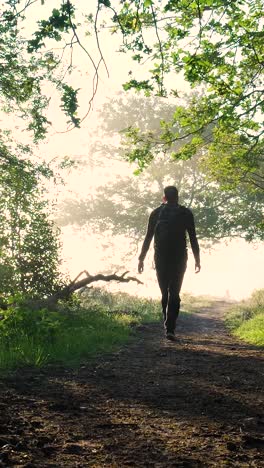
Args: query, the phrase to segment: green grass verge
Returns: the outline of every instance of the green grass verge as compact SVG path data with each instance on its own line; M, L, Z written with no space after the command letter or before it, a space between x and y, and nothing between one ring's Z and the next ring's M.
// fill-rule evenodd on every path
M123 293L110 293L103 289L92 288L85 291L78 300L70 305L61 304L59 311L49 311L45 309L36 312L27 309L22 304L11 307L6 311L0 311L0 369L4 371L26 366L32 366L39 367L54 363L72 367L78 366L82 362L99 354L113 351L132 338L133 326L150 322L162 320L160 301L139 298ZM211 303L209 299L204 297L194 298L188 295L183 298L184 309L189 312L198 311L203 307L208 307ZM181 312L187 318L189 313Z
M127 295L106 295L103 302L101 293L97 292L94 297L86 297L81 305L77 305L63 309L59 312L52 312L45 310L35 312L25 309L21 306L1 312L0 329L0 369L7 370L25 366L35 366L40 367L50 363L58 363L68 366L77 366L82 362L100 353L113 351L132 338L132 325L155 321L160 319L160 306L156 301L134 298ZM104 304L107 296L110 304Z
M264 313L257 315L241 324L234 332L235 335L244 340L250 343L260 346L264 346Z
M264 346L264 289L254 291L251 297L232 307L226 314L225 320L227 326L234 335L247 342L259 346Z

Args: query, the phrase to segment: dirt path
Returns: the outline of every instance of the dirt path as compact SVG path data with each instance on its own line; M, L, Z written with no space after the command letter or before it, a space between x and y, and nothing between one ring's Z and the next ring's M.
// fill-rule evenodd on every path
M222 320L224 304L218 303L214 308L186 318L180 317L177 333L178 339L175 343L164 341L161 324L142 326L136 330L134 341L118 352L104 357L75 371L51 368L40 371L24 371L6 380L0 381L0 466L21 466L29 468L60 467L204 467L211 466L264 467L264 431L263 400L264 378L263 351L237 341L226 332Z

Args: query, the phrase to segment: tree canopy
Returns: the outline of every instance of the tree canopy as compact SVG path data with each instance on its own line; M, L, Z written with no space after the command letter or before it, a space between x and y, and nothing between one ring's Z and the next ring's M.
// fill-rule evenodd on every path
M141 71L130 70L127 82L123 84L125 90L133 89L162 97L175 96L175 111L170 120L163 119L161 123L163 131L158 141L151 135L141 135L134 129L129 129L128 136L135 147L130 153L130 160L138 162L141 170L154 158L161 147L170 153L172 144L178 140L184 143L179 151L172 154L176 158L188 159L201 150L208 154L207 164L212 176L226 189L244 182L252 189L263 189L263 68L264 64L262 23L263 5L261 0L241 0L237 1L221 0L102 0L82 3L72 0L60 0L53 2L50 11L45 0L25 0L24 5L18 0L8 0L4 5L0 20L1 36L1 88L6 107L12 102L22 115L29 117L29 127L38 139L43 137L49 124L45 111L49 101L43 89L43 83L48 80L61 94L61 107L73 126L79 126L82 119L77 115L78 105L78 87L74 88L68 81L74 66L74 49L81 48L93 69L94 78L87 111L97 90L99 73L102 66L107 70L101 37L120 35L120 52L130 55L137 65L142 63ZM177 83L182 77L194 91L204 89L203 98L196 96L191 99L188 106L183 105ZM39 7L40 19L29 38L22 27L30 16L31 9ZM96 59L90 42L91 36L95 39L97 47ZM82 7L84 18L79 14Z
M126 143L122 156L138 165L138 174L149 167L149 171L131 185L129 181L101 190L107 211L100 224L118 212L120 223L114 224L119 231L127 234L136 225L136 235L142 235L142 223L139 218L123 219L122 211L126 205L135 209L138 217L147 215L138 205L147 204L147 190L143 193L133 191L142 184L149 184L150 176L158 184L167 180L170 163L160 166L160 160L168 156L168 161L179 160L171 176L178 186L181 182L181 167L189 174L184 183L189 194L182 192L182 201L193 208L203 227L201 234L207 239L237 235L244 236L249 240L262 238L261 203L263 199L263 61L262 0L241 0L233 2L226 0L101 0L90 2L63 0L48 2L44 0L8 0L1 3L0 28L0 105L2 110L20 116L36 142L44 138L53 121L47 113L53 89L61 97L58 105L66 116L70 128L79 127L89 111L98 89L100 73L109 66L104 55L104 40L119 37L119 53L131 57L134 64L122 89L144 94L152 103L159 100L160 115L156 114L155 125L147 126L147 119L142 126L143 109L141 105L134 109L134 120L129 122L123 117L123 133ZM31 164L24 151L9 151L1 138L0 145L0 159L3 169L2 193L10 193L9 206L2 207L5 213L13 211L8 220L24 210L26 220L30 211L26 205L18 205L12 178L13 167L15 181L19 176L25 185L21 189L26 199L28 193L36 214L41 210L31 193L30 184L39 177L33 171L48 175L38 163ZM86 113L78 115L80 89L71 78L75 68L75 54L78 49L86 56L92 84L88 92ZM20 214L16 219L15 233L22 237L33 247L33 230L28 234L20 227ZM39 225L48 240L51 229L43 217ZM184 79L189 88L188 99L179 85ZM2 236L4 240L9 228L2 219ZM6 244L2 255L8 258L11 246ZM159 181L153 171L155 167L162 173ZM190 204L187 197L193 194L193 200ZM117 191L122 195L120 201L116 197ZM28 186L28 171L32 177ZM228 202L228 211L222 210ZM97 220L94 211L89 213ZM132 188L127 194L127 186Z
M141 240L145 232L147 219L150 211L160 204L164 187L173 184L178 187L180 196L180 203L192 209L195 216L199 238L206 244L212 244L224 238L241 237L249 241L262 239L264 234L262 216L261 193L242 190L235 187L223 191L218 183L212 180L204 166L203 155L199 153L191 159L173 161L161 154L152 161L145 170L137 175L115 180L106 185L99 186L96 194L86 199L69 199L62 203L59 211L58 220L61 225L74 224L78 226L87 227L99 233L109 231L115 236L123 235L135 242ZM128 128L133 122L138 125L140 132L148 133L153 132L158 136L160 131L160 120L162 115L170 118L174 111L174 105L167 103L165 108L161 98L144 98L130 94L125 98L122 92L116 99L109 100L102 108L100 113L103 132L93 147L93 152L98 152L100 161L108 157L123 158L128 148L123 145L118 145L118 131L125 124ZM175 142L172 150L180 150L181 142Z
M137 149L130 152L130 160L138 161L140 167L149 162L162 148L170 152L172 144L179 139L185 143L178 152L173 153L173 157L186 159L191 157L201 150L208 153L207 165L212 175L225 189L244 181L252 187L263 189L263 111L264 107L263 92L263 75L264 57L263 52L262 1L240 1L234 2L214 0L176 1L160 2L142 1L122 2L122 7L116 17L126 42L123 49L137 51L133 59L141 63L148 56L154 63L143 82L133 77L124 85L125 89L135 88L155 93L160 96L166 96L170 93L178 96L177 84L172 87L166 76L182 74L193 90L203 86L205 95L193 97L188 106L177 104L172 118L168 121L162 119L161 124L163 131L158 140L152 135L139 134L136 129L128 131L128 136ZM150 28L153 32L152 36L146 33Z
M99 187L95 196L87 198L76 199L67 199L61 204L57 221L62 226L73 224L91 229L94 234L107 231L113 236L123 235L127 238L137 243L142 239L145 233L147 220L151 210L157 207L161 203L163 188L167 183L176 185L180 192L180 203L192 209L196 219L198 236L204 245L211 245L222 239L237 237L244 238L248 241L263 239L262 209L260 194L251 194L235 189L227 191L221 191L217 185L209 182L199 168L199 162L196 157L189 161L182 161L172 164L168 161L160 160L151 165L138 177L124 177L120 181Z

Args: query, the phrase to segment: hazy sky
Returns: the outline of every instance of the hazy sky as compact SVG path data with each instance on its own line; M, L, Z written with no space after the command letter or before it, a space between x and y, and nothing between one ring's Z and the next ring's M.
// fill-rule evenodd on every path
M93 108L80 130L74 130L68 133L57 133L66 129L65 119L59 109L59 101L55 94L48 87L46 91L52 95L51 106L48 117L52 117L53 125L47 140L40 145L38 152L49 160L56 156L71 156L80 155L88 161L92 158L91 149L92 140L100 137L100 123L97 117L97 111L101 109L103 102L108 99L121 89L122 83L128 80L127 73L131 68L136 66L135 62L131 62L126 54L117 54L119 40L117 36L110 37L108 33L100 35L101 45L109 71L109 79L102 66L99 75L99 87L93 103ZM189 256L189 266L184 280L183 290L199 294L225 295L228 291L233 298L247 297L253 289L263 287L264 244L257 246L247 245L243 240L236 240L227 245L222 244L213 250L202 252L201 257L202 269L200 274L194 275L194 262L190 251ZM73 276L85 268L92 273L101 272L108 268L110 261L105 258L106 254L112 253L118 264L121 251L125 252L128 247L125 239L121 248L112 242L107 252L101 248L102 240L81 231L65 228L62 235L65 264ZM65 186L61 188L60 199L71 196L82 198L91 192L96 190L96 185L111 181L113 176L121 177L132 172L132 168L128 164L116 162L110 167L100 167L76 169L65 177ZM76 88L82 88L79 94L80 106L80 116L84 115L91 95L93 71L86 55L80 50L76 49L74 53L74 64L77 68L69 78L69 82ZM157 296L159 292L155 279L155 273L152 267L152 252L150 252L142 278L145 286L118 286L122 289L137 291L141 294ZM44 7L34 6L30 9L30 18L27 23L27 34L30 35L36 19L43 16L43 12L48 13L50 9L59 5L60 1L46 0ZM123 265L124 271L130 268L131 274L136 274L138 252L135 250L133 259L129 264ZM83 37L88 49L96 57L95 40ZM94 6L97 2L80 0L77 5L89 13L87 5ZM189 88L183 80L177 77L177 88L188 93ZM27 134L22 133L24 141L28 138ZM151 63L145 65L151 68Z

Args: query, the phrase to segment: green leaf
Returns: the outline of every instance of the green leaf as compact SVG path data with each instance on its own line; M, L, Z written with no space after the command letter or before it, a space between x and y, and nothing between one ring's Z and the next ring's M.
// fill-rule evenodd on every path
M102 4L107 7L111 7L111 3L110 0L99 0L99 4Z

